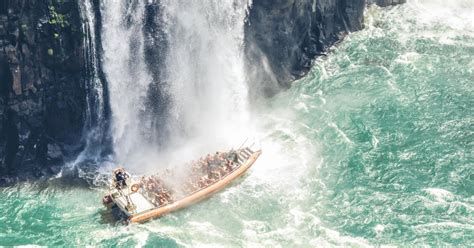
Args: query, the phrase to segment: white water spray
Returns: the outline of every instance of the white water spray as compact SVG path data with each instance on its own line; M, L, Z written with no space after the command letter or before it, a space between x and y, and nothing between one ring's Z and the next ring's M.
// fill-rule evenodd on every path
M99 156L100 150L95 146L99 145L102 141L105 123L105 111L104 88L102 81L99 76L99 59L97 51L96 38L96 20L92 0L88 0L79 3L80 11L83 20L82 29L84 33L84 50L86 80L85 84L86 96L86 107L84 131L82 131L86 134L86 146L83 152L79 155L74 164L84 159L88 159L91 156L95 158Z
M220 148L242 142L248 123L248 87L245 79L243 51L244 25L246 14L250 3L245 0L205 1L183 1L167 0L162 1L167 34L169 38L170 49L166 61L170 85L169 92L172 97L173 104L171 114L177 128L174 136L183 138L198 143L207 150Z
M228 148L232 145L236 146L245 139L245 135L241 135L248 127L248 88L245 80L243 47L245 18L250 2L246 0L204 1L186 1L167 0L159 2L162 13L163 31L167 36L166 54L162 54L166 66L161 90L170 97L168 128L172 133L167 148L176 152L171 157L180 153L179 157L186 160L200 153L218 149ZM118 161L132 167L157 166L158 147L145 141L152 132L145 133L143 126L151 118L146 107L149 87L153 80L149 70L160 69L145 63L145 44L143 30L146 4L142 2L104 1L101 6L102 18L102 38L104 71L108 81L112 114L112 130L114 150ZM160 157L161 164L164 158Z
M128 2L124 1L105 1L101 3L102 23L102 43L104 50L103 62L104 64L104 71L108 82L110 98L110 105L112 113L112 125L113 145L118 161L125 163L131 163L133 159L132 155L136 154L144 145L140 116L141 112L145 111L145 101L148 87L152 80L146 68L144 57L144 40L142 28L144 15L144 3L141 1Z

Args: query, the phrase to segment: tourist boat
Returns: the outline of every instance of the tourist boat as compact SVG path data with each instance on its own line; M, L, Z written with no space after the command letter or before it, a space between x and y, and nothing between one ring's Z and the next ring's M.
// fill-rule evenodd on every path
M207 168L205 175L201 177L199 182L196 180L189 184L195 186L187 190L186 194L181 194L181 197L173 196L172 190L167 189L162 185L159 179L146 178L135 179L122 168L114 170L108 194L103 199L103 203L108 207L117 206L127 217L130 222L136 222L140 223L156 218L198 202L214 194L218 191L223 189L236 179L243 175L255 162L261 153L261 150L255 151L248 147L222 152L218 152L214 155L209 155L203 159L199 160L205 162L197 162ZM222 165L216 169L208 169L212 161L222 162ZM213 178L209 174L218 174ZM217 171L223 172L220 175Z

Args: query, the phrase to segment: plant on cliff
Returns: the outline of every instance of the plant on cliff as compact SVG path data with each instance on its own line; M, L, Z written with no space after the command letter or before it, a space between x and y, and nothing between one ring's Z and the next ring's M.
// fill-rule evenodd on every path
M50 16L49 24L56 25L57 25L62 28L68 27L70 25L65 15L57 12L54 6L49 6L49 10Z

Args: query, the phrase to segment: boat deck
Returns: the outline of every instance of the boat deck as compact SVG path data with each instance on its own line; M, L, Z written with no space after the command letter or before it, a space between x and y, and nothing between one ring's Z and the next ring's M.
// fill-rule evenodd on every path
M145 197L139 192L135 192L128 195L130 199L129 199L134 205L134 209L130 211L131 210L128 210L129 214L130 215L134 213L141 213L157 207L153 204ZM125 195L122 195L122 196L115 198L116 203L121 209L126 210L128 205L127 200Z

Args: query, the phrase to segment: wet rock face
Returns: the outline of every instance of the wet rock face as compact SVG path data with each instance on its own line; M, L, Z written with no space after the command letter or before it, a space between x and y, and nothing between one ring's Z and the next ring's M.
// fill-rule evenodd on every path
M293 80L301 77L310 69L312 60L323 53L332 45L343 38L346 33L363 29L363 12L365 5L365 0L354 0L348 1L340 0L255 0L249 14L245 31L246 39L246 55L248 63L249 78L252 86L258 81L258 86L252 90L257 94L273 95L282 88L288 88Z
M76 1L67 0L1 0L0 5L0 171L9 175L31 170L40 175L38 168L46 168L63 162L65 156L73 154L79 149L82 134L84 102L83 75L83 60L81 22Z
M325 53L328 48L341 40L347 33L357 31L363 28L363 14L366 4L377 3L380 7L405 3L405 0L269 0L254 0L250 10L245 29L245 39L248 77L252 95L275 95L280 90L290 87L291 82L303 76L311 67L312 60L316 57Z
M406 0L372 0L368 2L370 3L374 3L381 7L386 7L388 6L401 4L406 3Z

